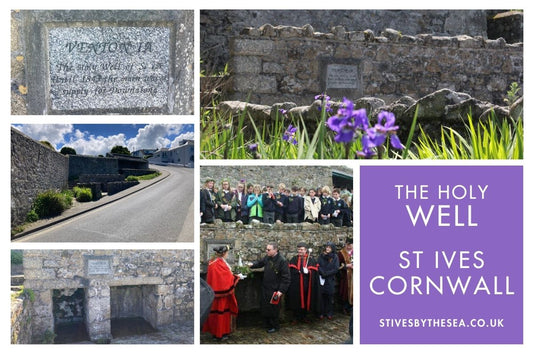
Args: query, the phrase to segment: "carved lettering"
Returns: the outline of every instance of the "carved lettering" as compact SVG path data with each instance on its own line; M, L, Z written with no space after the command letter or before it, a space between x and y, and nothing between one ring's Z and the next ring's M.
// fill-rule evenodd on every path
M49 30L49 43L50 74L49 78L51 107L56 110L79 110L150 107L158 108L168 105L170 71L170 29L166 27L58 27Z
M79 53L100 55L108 53L125 53L129 55L133 55L140 53L152 52L152 42L141 42L137 43L127 42L84 42L72 41L65 44L69 54L74 51Z
M327 88L334 89L355 89L359 87L359 82L358 67L353 65L335 64L331 64L327 66L327 73L326 82Z
M110 260L106 259L89 259L87 262L87 274L90 275L97 275L112 274L112 272L110 264Z

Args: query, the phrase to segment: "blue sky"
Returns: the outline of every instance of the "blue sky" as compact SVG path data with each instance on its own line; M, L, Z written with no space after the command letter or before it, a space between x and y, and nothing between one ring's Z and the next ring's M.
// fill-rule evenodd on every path
M86 124L13 124L13 127L19 130L28 136L38 141L45 140L49 142L58 150L65 146L74 148L79 155L105 155L114 145L126 146L131 152L140 149L169 148L177 146L182 139L194 139L194 126L189 124Z

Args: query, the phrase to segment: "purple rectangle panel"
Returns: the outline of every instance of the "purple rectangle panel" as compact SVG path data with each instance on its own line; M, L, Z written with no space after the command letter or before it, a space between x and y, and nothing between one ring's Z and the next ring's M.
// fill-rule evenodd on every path
M361 171L361 218L360 339L362 344L523 344L523 168L519 166L362 166Z

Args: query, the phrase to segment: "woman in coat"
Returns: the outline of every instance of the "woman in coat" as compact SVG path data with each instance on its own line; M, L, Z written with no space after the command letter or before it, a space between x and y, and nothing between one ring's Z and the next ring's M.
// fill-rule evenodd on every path
M261 187L256 184L253 188L253 193L249 195L247 201L248 215L250 220L254 219L261 221L263 220L263 203L262 198Z
M203 327L203 331L211 333L216 339L223 340L227 339L230 333L234 330L235 320L238 313L238 308L237 301L235 297L235 288L241 277L233 274L229 265L226 260L229 249L227 246L214 247L215 255L214 259L209 262L207 274L207 282L213 290L215 295L209 316Z
M327 242L323 252L318 259L321 290L321 313L320 318L322 319L325 317L332 320L333 312L333 308L335 289L335 276L339 268L339 260L336 251L335 243Z
M304 221L311 223L315 223L318 222L318 218L320 209L321 209L321 205L320 198L316 196L316 191L313 189L309 189L309 193L304 199L304 210L305 212Z

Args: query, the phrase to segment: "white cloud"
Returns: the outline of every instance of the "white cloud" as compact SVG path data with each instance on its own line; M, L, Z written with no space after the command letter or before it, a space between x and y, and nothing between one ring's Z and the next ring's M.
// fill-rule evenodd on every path
M104 155L110 151L113 147L117 145L122 146L126 146L126 139L125 135L121 133L107 137L90 135L91 136L86 137L86 134L78 134L78 130L75 135L71 137L69 142L64 144L75 149L77 154L84 155Z
M150 124L138 129L136 136L129 139L128 140L124 133L119 133L109 136L96 136L87 131L81 131L68 124L53 124L48 125L30 124L26 125L13 125L25 134L36 140L46 140L52 143L58 151L64 146L69 146L76 150L77 154L84 155L104 155L110 151L115 145L125 146L131 151L146 148L176 147L182 139L194 139L194 132L183 132L184 125L178 124L171 125L155 124Z
M178 135L172 142L170 146L171 147L176 147L180 145L180 141L185 140L194 140L194 132L185 132L185 133Z
M17 129L28 136L38 141L47 141L51 143L56 148L61 145L65 142L65 136L73 132L73 125L69 124L27 124L25 125L12 125Z
M182 129L182 125L180 124L173 125L155 124L149 124L144 127L139 129L136 136L128 140L127 147L131 151L142 149L155 148L169 147L172 142L167 137L171 135L175 135L180 133Z

